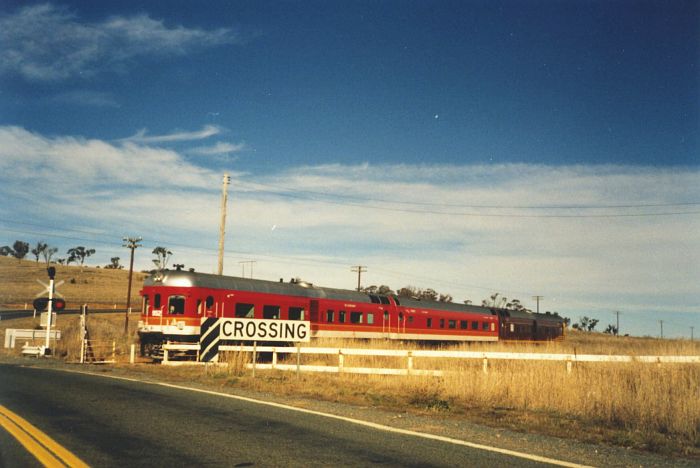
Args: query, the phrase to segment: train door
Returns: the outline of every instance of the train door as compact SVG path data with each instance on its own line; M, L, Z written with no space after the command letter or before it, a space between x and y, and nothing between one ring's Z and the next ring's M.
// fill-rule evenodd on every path
M384 338L390 338L391 328L390 316L389 311L385 310L383 311L382 328L382 333Z

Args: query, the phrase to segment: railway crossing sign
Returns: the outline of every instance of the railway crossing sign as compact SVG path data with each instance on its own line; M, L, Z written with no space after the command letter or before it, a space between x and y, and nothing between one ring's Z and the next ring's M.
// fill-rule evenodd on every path
M239 341L290 342L309 342L311 336L310 321L254 319L240 318L203 318L201 323L200 342L200 360L207 362L218 362L219 346L221 342Z

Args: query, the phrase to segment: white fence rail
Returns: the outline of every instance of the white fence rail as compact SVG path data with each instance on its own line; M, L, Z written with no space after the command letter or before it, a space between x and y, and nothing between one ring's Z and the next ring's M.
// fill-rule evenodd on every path
M443 376L444 370L415 369L414 358L477 360L482 360L482 372L488 372L489 360L557 361L566 363L566 372L571 372L573 363L621 363L692 364L700 364L700 356L649 356L558 354L455 351L367 349L345 348L297 347L246 346L235 346L221 345L219 351L259 353L272 353L272 363L248 363L249 368L297 371L391 375L422 375ZM397 368L347 367L345 363L345 356L389 357L406 358L406 367ZM191 362L169 360L169 351L199 351L199 344L167 344L163 346L164 352L164 364L172 365L191 364ZM308 355L330 355L337 356L337 365L331 366L301 365L299 356L303 354ZM297 354L297 364L278 364L278 354Z
M5 335L4 348L14 348L17 340L31 340L32 342L35 340L45 340L46 336L46 330L26 329L5 329ZM61 338L61 331L53 329L50 333L50 339L55 341Z

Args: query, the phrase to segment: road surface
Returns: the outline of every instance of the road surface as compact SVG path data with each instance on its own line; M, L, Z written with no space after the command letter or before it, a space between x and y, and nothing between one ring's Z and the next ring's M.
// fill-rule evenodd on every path
M20 416L88 465L95 466L346 466L512 466L543 466L540 462L517 456L493 452L448 442L389 431L336 418L207 393L190 391L180 388L46 369L0 364L0 406ZM0 428L0 466L39 466L38 462L7 432Z

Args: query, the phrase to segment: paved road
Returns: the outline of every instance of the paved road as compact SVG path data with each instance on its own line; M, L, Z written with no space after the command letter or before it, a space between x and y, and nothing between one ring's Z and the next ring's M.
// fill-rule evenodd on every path
M345 421L213 395L135 382L42 369L0 364L0 404L23 417L90 465L95 466L363 466L377 465L388 466L533 466L538 464L524 459L447 443L365 427ZM37 466L0 427L0 466Z

